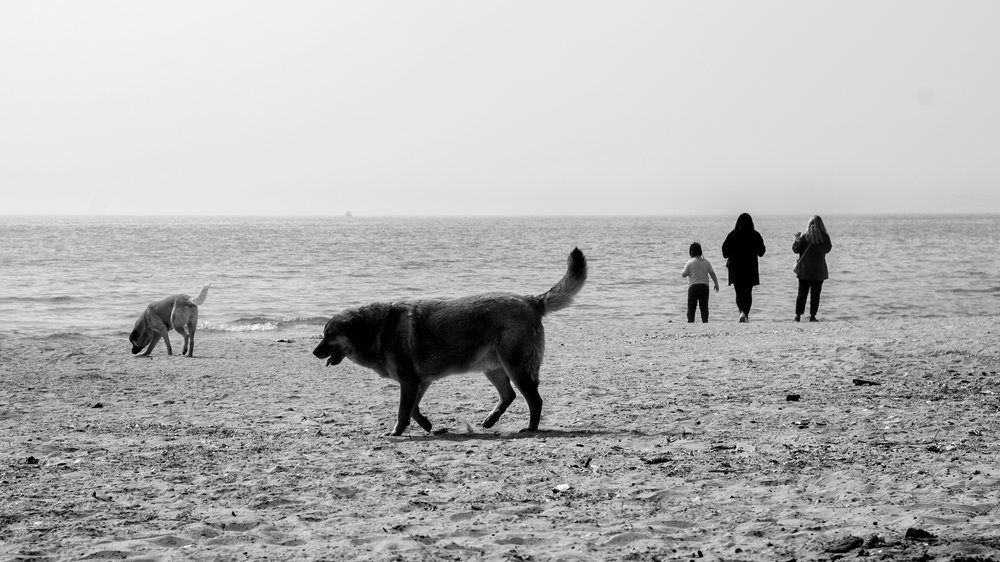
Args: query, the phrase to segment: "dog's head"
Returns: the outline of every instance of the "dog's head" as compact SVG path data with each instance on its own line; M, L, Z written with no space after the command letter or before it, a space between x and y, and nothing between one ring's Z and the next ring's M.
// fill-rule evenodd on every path
M312 352L318 358L327 360L326 365L337 365L346 357L353 353L353 347L351 334L358 321L353 313L349 311L336 315L329 320L325 326L322 340Z
M381 355L378 342L379 335L388 325L392 325L392 319L398 317L397 307L390 303L374 303L359 308L346 310L332 317L325 326L322 340L312 352L319 359L327 359L327 365L338 365L345 357L365 367L372 367L379 362Z
M129 337L129 341L132 347L132 354L138 354L144 347L150 343L152 336L151 331L147 329L144 322L145 316L145 312L137 321Z

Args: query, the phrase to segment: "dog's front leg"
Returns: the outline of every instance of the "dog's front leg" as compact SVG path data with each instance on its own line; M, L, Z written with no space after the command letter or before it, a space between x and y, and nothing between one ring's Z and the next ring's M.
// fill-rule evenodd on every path
M432 431L432 423L419 411L419 405L422 398L431 383L430 381L421 381L418 387L417 394L413 406L411 416L413 420L417 422L419 426L429 433Z
M149 356L161 337L161 336L158 332L154 332L151 340L146 350L141 356Z
M397 415L397 422L393 431L390 435L395 436L400 436L409 425L411 414L414 408L419 390L419 385L417 381L401 378L400 383L400 400Z
M169 338L168 333L164 333L162 336L165 344L167 348L167 351L168 355L172 355L172 349Z

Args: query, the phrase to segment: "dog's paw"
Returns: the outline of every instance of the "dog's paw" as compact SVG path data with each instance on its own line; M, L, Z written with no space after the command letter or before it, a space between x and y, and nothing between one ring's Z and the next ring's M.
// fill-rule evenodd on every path
M420 414L413 415L413 418L422 429L429 433L433 433L432 428L432 424L427 418Z

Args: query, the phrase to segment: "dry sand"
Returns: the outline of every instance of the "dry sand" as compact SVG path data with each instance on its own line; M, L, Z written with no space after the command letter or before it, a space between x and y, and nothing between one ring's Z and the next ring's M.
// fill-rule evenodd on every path
M319 334L200 334L196 358L168 357L161 346L151 359L130 356L124 340L0 341L0 551L3 559L77 559L682 560L885 560L1000 560L1000 362L996 323L990 319L792 323L574 326L569 314L548 326L548 352L542 373L543 433L517 434L528 418L521 398L492 431L479 426L496 399L493 389L480 374L455 376L434 385L422 409L446 434L434 437L413 425L401 439L383 436L392 424L398 387L351 363L329 368L310 354Z

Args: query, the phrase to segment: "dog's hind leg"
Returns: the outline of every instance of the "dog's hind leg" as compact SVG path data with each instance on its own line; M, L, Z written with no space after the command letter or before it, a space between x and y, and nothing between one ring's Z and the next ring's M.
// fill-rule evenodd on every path
M422 381L419 385L417 391L411 414L412 419L422 428L429 433L432 431L432 423L420 412L419 407L420 402L424 394L430 385L431 381Z
M498 392L500 397L498 402L494 409L482 424L483 428L489 428L493 426L516 398L516 394L504 369L497 369L485 372L485 375L490 382L494 385Z
M504 366L511 383L519 390L526 401L529 409L529 426L519 431L537 431L540 420L543 402L538 390L538 370L540 362L532 361L527 361L525 365L513 365L508 362L504 362Z
M524 375L513 379L515 385L520 390L528 405L529 409L529 426L519 432L537 431L540 420L543 402L538 390L538 382L529 376Z
M540 324L537 328L537 337L534 341L518 342L511 346L498 351L500 362L510 381L520 392L527 403L529 410L529 425L520 432L537 431L541 415L543 401L538 391L539 381L538 376L544 352L544 341Z
M188 332L186 326L178 326L176 331L182 335L183 339L182 356L188 355L189 349L193 351L193 347L191 337Z
M197 307L191 304L175 303L171 313L170 321L175 330L182 335L183 339L182 356L193 357L193 338L197 320Z
M190 339L188 350L188 356L193 358L193 353L195 337L196 327L197 329L198 312L198 308L194 306L190 319L189 318L188 332Z

